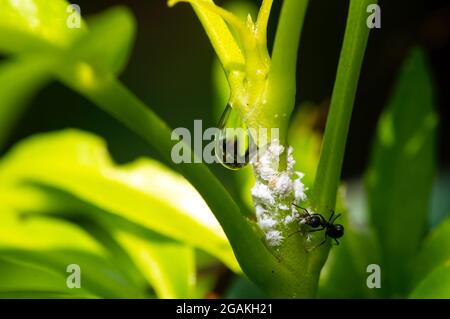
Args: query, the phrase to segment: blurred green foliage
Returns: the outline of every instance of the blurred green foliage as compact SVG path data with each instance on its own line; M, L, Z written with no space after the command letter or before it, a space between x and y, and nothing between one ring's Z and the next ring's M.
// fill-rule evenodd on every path
M436 167L435 148L437 119L432 81L423 52L415 48L405 62L393 94L380 120L377 137L373 151L372 160L367 173L367 186L369 206L371 217L382 252L381 265L385 272L385 286L383 290L392 295L403 295L410 290L410 270L421 241L428 228L428 216L430 208L431 193Z
M193 297L196 278L194 249L201 249L220 259L232 269L239 271L230 246L218 223L198 193L180 176L154 161L143 159L117 168L108 157L106 147L101 140L86 133L70 130L65 132L38 135L16 146L0 163L0 177L2 181L0 197L3 203L1 239L5 249L24 249L39 257L46 263L45 250L57 247L68 250L73 244L75 251L85 252L84 241L95 247L100 245L95 251L87 251L97 259L99 247L115 272L126 271L129 267L143 275L130 277L145 277L147 284L153 286L160 297ZM84 232L85 241L59 227L55 234L50 227L56 222L43 215L66 219L63 225L72 222L79 224ZM93 272L92 278L102 278L97 272L102 269L91 263L82 264L83 278ZM65 273L64 263L70 264L70 259L79 264L80 259L75 253L57 262L57 269ZM143 296L145 291L133 287L136 291L121 290L121 296ZM100 292L93 291L101 296L108 296L107 291L117 291L117 286ZM35 231L42 236L42 245L35 236ZM141 289L146 285L140 282ZM105 277L105 284L110 285Z
M369 297L375 295L382 297L407 297L417 283L417 270L429 274L432 269L426 264L444 265L448 260L448 249L442 246L434 251L426 248L428 240L424 241L425 236L430 230L427 219L430 214L432 189L435 176L435 140L437 117L435 113L433 84L424 53L418 49L413 49L404 64L398 78L391 98L380 119L371 162L366 175L367 204L361 204L359 215L369 214L363 217L350 214L346 228L347 232L343 249L336 250L329 260L328 274L324 274L334 287L332 291L326 283L322 283L324 296L331 297L342 292L344 297ZM382 278L381 289L369 290L365 284L365 279L369 275L365 269L368 264L377 264L381 266ZM426 298L441 297L443 289L437 287L436 291L420 290ZM350 268L348 264L353 265L358 264L357 268ZM442 285L447 285L444 275ZM349 204L356 204L354 197ZM419 286L429 287L425 282ZM415 291L412 296L420 296ZM349 281L355 284L348 285ZM361 190L358 196L362 196Z
M218 260L239 275L240 270L226 237L210 210L195 189L181 176L156 161L144 158L125 165L113 163L103 139L77 129L32 136L12 148L0 161L0 297L33 297L184 298L205 297L215 286L222 268ZM338 205L340 211L350 211L342 218L347 232L340 246L333 249L321 276L319 297L375 297L450 298L450 222L448 218L431 230L428 225L431 193L435 174L435 135L437 120L434 110L433 84L423 52L416 48L406 61L389 102L380 120L372 158L366 177L367 209L354 206L354 195L364 203L364 191L350 192L345 199L345 184ZM18 6L18 2L0 0L0 52L10 55L0 66L0 149L30 98L53 78L61 78L75 87L95 85L95 80L115 77L124 69L135 35L134 19L125 7L112 9L83 23L80 29L66 28L67 1L29 1L30 7ZM289 139L295 149L296 169L305 172L307 186L312 187L322 139L317 129L320 111L316 106L304 104L292 122ZM245 280L236 279L228 290L228 297L261 297L261 292ZM382 289L368 290L366 265L378 262L382 267ZM73 263L80 265L82 273L82 289L68 289L66 266ZM248 197L252 176L248 170L236 175L245 203L251 204ZM222 101L227 95L220 72L214 69L218 107L225 105Z
M123 167L116 167L108 156L106 146L99 138L75 130L35 137L14 148L3 160L0 197L5 204L2 208L1 254L5 270L20 264L30 265L16 272L6 271L1 273L5 295L30 296L54 295L84 297L150 297L155 295L164 298L204 296L214 283L208 273L197 276L197 267L208 268L218 264L212 258L202 258L196 267L196 250L201 249L220 259L233 270L240 271L226 237L209 209L195 190L182 177L153 161L142 159ZM4 63L1 74L1 120L8 124L0 126L0 134L3 142L20 113L25 98L31 95L51 77L66 72L64 76L77 85L91 86L95 77L105 78L116 75L125 65L134 36L134 19L126 8L114 8L88 21L89 33L84 22L79 30L66 27L68 2L62 1L35 1L22 5L3 0L0 4L0 47L5 52L17 55ZM83 289L75 292L66 287L66 265L78 263L83 271ZM36 271L36 282L25 276L31 271ZM52 275L59 279L38 280Z

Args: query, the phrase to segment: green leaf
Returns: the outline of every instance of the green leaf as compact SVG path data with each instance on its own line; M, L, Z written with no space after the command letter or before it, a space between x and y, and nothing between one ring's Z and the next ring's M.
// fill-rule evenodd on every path
M120 218L116 218L104 211L90 205L82 206L75 212L69 210L65 212L59 211L47 212L60 217L65 216L74 221L79 223L81 218L84 228L107 248L116 262L121 264L122 268L133 275L138 284L142 276L148 284L153 287L158 298L191 298L195 296L196 280L195 268L194 249L183 243L161 235ZM67 197L53 192L52 196L56 196L60 200L67 202ZM88 220L83 221L84 217Z
M0 147L4 144L8 134L20 116L30 97L50 79L52 72L68 65L81 63L80 76L84 81L89 81L90 75L89 71L92 66L102 73L107 75L112 74L116 75L122 71L128 59L134 41L135 27L135 21L129 10L123 7L115 7L89 20L91 29L89 33L85 32L71 42L71 46L67 51L60 48L57 42L46 44L43 52L36 51L41 48L34 47L30 49L31 53L24 54L11 61L3 62L0 66L0 98L2 102L0 106ZM31 39L23 40L39 43L45 40L40 36L50 36L45 23L51 25L60 23L60 18L52 16L55 20L46 18L38 25L42 27L41 33L27 25L37 23L38 18L32 16L32 12L40 12L47 9L47 2L43 2L41 7L30 1L26 2L29 7L19 14L10 1L4 12L0 10L0 51L4 40L6 47L11 48L15 42L5 37L2 33L2 14L9 17L23 15L23 26L17 19L10 23L3 21L3 26L16 27L23 31L29 27L33 32L27 35ZM65 6L57 5L52 7L55 15ZM65 39L71 35L64 35ZM29 12L30 17L24 13ZM17 50L21 52L30 50ZM6 34L10 35L11 30Z
M192 298L195 293L195 270L194 249L183 243L161 235L148 229L86 203L81 203L71 195L36 186L67 207L57 208L48 208L46 213L59 218L66 218L81 225L107 249L117 266L127 273L128 277L132 276L133 281L136 285L144 288L149 285L153 287L158 297L163 298ZM76 201L78 205L71 206L70 203Z
M245 59L237 43L223 18L219 15L211 10L206 6L202 5L202 1L204 3L214 4L212 0L195 0L196 4L192 4L193 8L204 28L225 70L229 70L245 63ZM181 1L168 0L169 6L172 6Z
M450 216L450 197L448 195L450 188L450 170L445 171L440 171L434 183L431 204L431 211L429 215L429 222L431 227L433 228L440 224L448 216Z
M89 31L82 20L82 29L70 29L65 23L70 14L66 12L68 5L63 2L54 0L49 2L33 1L26 2L30 9L22 9L18 14L16 7L12 6L7 7L4 12L5 15L15 17L20 14L25 20L23 25L18 23L11 24L5 23L8 28L3 35L0 21L0 50L10 53L18 53L31 52L35 54L42 50L45 54L48 61L58 60L61 65L56 67L57 70L66 64L87 63L103 73L117 74L122 71L128 59L134 40L136 27L134 17L126 7L115 7L89 19ZM33 16L33 12L42 12L49 11L48 3L52 3L50 12L54 14L51 18L37 18ZM34 30L27 33L13 36L16 40L9 39L11 32L26 29ZM15 41L24 41L23 46L30 44L31 48L14 49ZM42 30L29 26L38 21ZM49 32L55 28L63 32ZM61 37L65 42L58 41ZM61 27L63 18L65 24ZM36 2L40 4L32 4Z
M384 285L382 289L387 293L404 296L410 287L410 264L427 229L427 218L431 193L435 170L435 135L437 120L434 110L434 99L432 82L424 54L420 49L414 49L403 66L393 94L380 120L370 166L366 178L370 212L381 246L383 256L382 265L384 272Z
M31 57L22 57L12 60L0 63L0 150L6 141L13 126L20 117L22 113L27 101L31 98L33 94L45 84L49 77L47 70L51 62L45 57L40 57L35 56Z
M85 36L78 39L73 45L71 49L71 58L76 61L82 61L96 68L96 70L106 73L119 74L123 69L128 60L134 42L136 27L135 19L129 9L125 7L113 7L87 20L89 27L89 31Z
M446 264L434 270L422 281L419 284L410 295L410 298L419 299L450 299L450 260L448 260Z
M78 264L82 270L82 287L92 294L109 298L126 297L141 297L145 294L135 286L116 268L107 251L77 226L66 222L49 219L26 217L12 206L11 196L20 195L22 202L25 197L31 206L42 206L46 201L39 202L43 199L30 196L22 196L26 194L15 189L9 195L8 190L2 189L0 196L3 204L0 214L0 255L31 264L67 278L66 267L70 264Z
M194 250L190 247L184 244L169 239L161 238L154 238L151 240L140 238L135 235L120 231L117 235L118 240L126 249L140 270L152 285L160 298L192 298L195 287L195 270Z
M154 288L158 296L162 298L187 298L193 296L195 281L195 267L192 249L181 243L147 230L120 218L116 218L107 212L86 203L81 202L74 197L47 187L32 185L13 189L14 194L18 193L18 198L13 198L12 194L5 196L6 202L17 207L28 220L39 221L44 229L43 236L53 233L46 228L46 224L42 222L51 217L57 218L74 223L86 231L106 249L110 258L114 261L114 270L106 273L116 273L114 277L119 278L118 271L126 277L119 280L129 283L142 293L147 292L150 284ZM56 268L65 269L60 265L67 257L80 263L80 257L70 249L71 245L77 246L77 242L68 244L62 241L61 247L69 246L61 256L55 253L51 255L46 251L29 251L21 254L37 263L47 265L53 260L57 263ZM98 295L106 297L116 297L139 298L143 296L122 287L109 287L109 292L100 291ZM83 271L83 281L90 279L89 272L102 270L103 265L93 263L80 265L89 271ZM66 228L61 227L61 235L54 238L64 237ZM17 225L6 224L7 228L17 230ZM101 278L103 274L99 273L93 278ZM26 204L22 204L23 198L28 199ZM17 244L12 242L12 246L16 248ZM121 295L113 295L119 291Z
M450 218L447 219L434 229L422 244L418 255L414 262L414 282L417 282L433 271L438 267L450 261Z
M20 1L0 0L0 51L11 53L22 53L37 50L35 49L69 48L71 44L74 40L85 32L85 28L83 23L81 23L81 28L69 28L67 22L73 12L68 11L69 3L63 0L32 0Z
M192 186L181 177L156 162L142 159L123 167L116 166L108 156L106 146L103 141L89 134L78 131L71 130L60 133L38 135L16 146L5 158L0 166L0 176L5 181L27 180L44 184L63 190L95 206L162 234L207 251L221 260L234 270L238 269L232 250L220 226L205 203ZM64 148L64 153L59 152Z
M230 86L227 80L227 75L223 67L220 63L220 59L215 58L212 67L212 86L213 102L212 113L218 124L220 117L221 116L230 98ZM247 1L233 1L224 5L226 9L233 13L239 18L244 21L249 14L253 17L258 13L258 9L254 3ZM239 46L242 47L242 44L240 44L239 39L235 35L235 38ZM233 29L229 31L233 33Z
M82 288L78 289L69 289L66 284L66 277L39 266L32 265L22 261L1 256L0 259L0 298L35 298L33 297L43 298L47 297L52 298L80 298L95 297Z

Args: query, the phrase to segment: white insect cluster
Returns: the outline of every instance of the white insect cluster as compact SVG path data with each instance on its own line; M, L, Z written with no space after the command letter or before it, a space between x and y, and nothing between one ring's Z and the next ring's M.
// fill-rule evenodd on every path
M251 191L252 196L256 212L257 222L259 226L265 234L265 238L269 246L276 247L281 245L284 239L282 232L290 223L299 221L299 215L296 208L292 203L299 205L306 200L305 187L301 180L305 174L294 170L293 147L287 148L287 165L286 170L280 171L279 169L281 156L285 151L285 147L280 144L278 140L273 140L270 144L257 154L251 161L256 179L255 184Z

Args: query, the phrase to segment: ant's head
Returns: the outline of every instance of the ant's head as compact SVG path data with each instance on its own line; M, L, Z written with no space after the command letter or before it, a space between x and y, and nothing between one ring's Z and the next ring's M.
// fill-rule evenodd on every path
M341 238L344 234L344 226L340 224L334 224L330 227L326 229L328 230L326 232L328 236L334 239L336 239Z

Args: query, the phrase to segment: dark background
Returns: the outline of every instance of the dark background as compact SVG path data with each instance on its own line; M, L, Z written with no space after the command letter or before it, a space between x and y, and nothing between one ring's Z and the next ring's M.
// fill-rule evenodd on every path
M99 12L113 5L121 4L130 7L137 20L137 37L130 61L121 78L130 89L161 116L172 127L193 127L193 119L204 119L204 126L215 126L218 119L212 115L211 70L214 53L204 32L194 13L188 5L181 4L172 9L167 8L165 0L135 0L131 1L105 0L78 0L83 18ZM424 47L428 55L436 85L438 110L440 114L439 155L440 168L448 171L450 159L449 76L450 5L448 1L436 1L380 0L382 28L372 30L362 73L348 141L343 174L345 178L361 175L365 170L378 117L389 96L395 77L404 58L411 47L417 45ZM37 95L13 133L8 145L34 133L72 127L79 128L94 132L106 138L116 161L126 162L140 155L154 155L153 151L139 138L89 102L58 83L54 83L43 90ZM311 101L317 104L327 104L331 93L344 31L348 2L343 0L311 0L305 23L299 57L297 102ZM273 38L281 0L276 2L271 21L270 37ZM220 5L228 1L215 1ZM258 6L261 0L254 0Z

